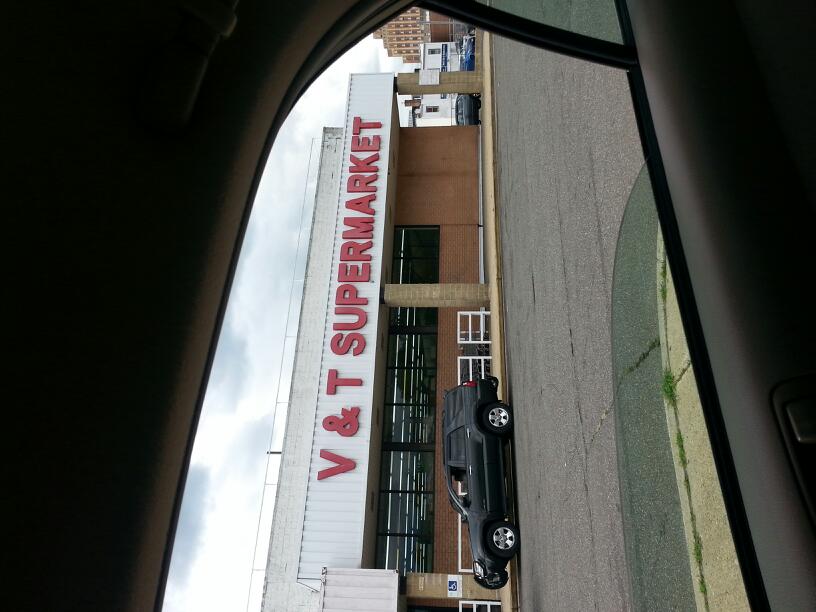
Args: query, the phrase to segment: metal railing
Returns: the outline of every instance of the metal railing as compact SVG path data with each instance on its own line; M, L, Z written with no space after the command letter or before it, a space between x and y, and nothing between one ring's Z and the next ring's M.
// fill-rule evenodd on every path
M490 311L486 310L478 311L461 311L457 313L457 343L464 354L457 357L457 365L460 383L490 375L492 360L490 354L491 344L489 330ZM457 527L458 573L473 573L472 567L464 567L462 563L463 545L463 530L464 524L460 516ZM462 604L474 604L471 610L484 608L475 608L476 604L481 605L486 603L489 607L490 602L460 602L460 610L463 610ZM458 493L461 497L467 492L462 490L462 483L458 482Z
M481 355L469 356L458 356L459 380L460 384L467 381L484 378L491 375L491 371L492 357L488 355L486 356Z
M489 322L490 318L490 311L486 310L479 311L462 311L458 312L457 321L457 340L459 344L490 344Z
M459 612L501 612L501 601L475 600L459 600Z

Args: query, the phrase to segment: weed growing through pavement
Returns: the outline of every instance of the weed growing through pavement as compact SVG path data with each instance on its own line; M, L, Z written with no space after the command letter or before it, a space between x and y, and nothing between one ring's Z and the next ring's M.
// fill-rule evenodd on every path
M678 449L678 453L681 464L684 468L688 465L685 449L683 437L681 431L678 430L676 436L676 441Z
M664 255L661 260L660 277L660 287L659 289L662 302L665 304L667 297L667 261L664 252Z
M677 399L676 380L674 374L670 369L665 369L662 384L662 391L666 400L672 407L676 407Z
M678 410L678 396L677 385L691 366L691 361L687 361L676 377L669 367L664 369L661 384L661 390L667 406L672 411L677 428L675 440L677 448L677 455L683 474L683 483L688 504L692 543L692 555L697 571L697 582L699 591L703 597L703 605L706 612L710 610L706 581L703 568L703 546L698 527L696 515L694 508L688 470L688 457L686 452L684 439L680 428ZM659 261L660 269L660 276L659 293L664 313L664 327L666 323L665 313L668 289L667 284L667 278L668 272L665 251Z

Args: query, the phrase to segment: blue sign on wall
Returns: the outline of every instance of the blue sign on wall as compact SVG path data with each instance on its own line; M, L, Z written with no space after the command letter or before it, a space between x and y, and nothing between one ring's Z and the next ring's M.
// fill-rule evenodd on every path
M448 597L461 598L461 594L462 590L461 585L461 575L448 575L447 580L447 586L448 584L447 593Z

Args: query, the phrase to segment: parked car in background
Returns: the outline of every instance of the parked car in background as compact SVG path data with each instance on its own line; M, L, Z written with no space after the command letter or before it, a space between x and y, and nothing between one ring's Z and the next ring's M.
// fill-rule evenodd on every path
M476 381L469 381L445 393L442 419L444 456L443 463L444 476L450 503L468 525L473 563L474 577L479 584L490 589L498 589L505 585L508 579L506 565L519 549L519 529L509 520L507 499L508 493L505 477L504 444L512 432L513 418L511 407L497 398L498 381L494 376ZM459 482L463 495L454 489L454 481Z
M456 125L476 125L480 123L479 114L479 110L481 106L481 100L476 96L471 94L467 95L461 94L457 96L455 105L456 111Z
M470 35L463 36L461 48L462 50L462 59L460 69L464 71L471 71L475 70L475 36Z

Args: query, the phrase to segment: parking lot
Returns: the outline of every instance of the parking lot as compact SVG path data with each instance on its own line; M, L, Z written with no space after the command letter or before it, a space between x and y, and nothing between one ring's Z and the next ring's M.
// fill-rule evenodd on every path
M510 399L517 408L515 446L518 517L524 538L520 561L520 598L523 610L628 610L631 601L622 528L613 407L611 320L612 274L618 232L626 202L643 161L625 74L536 50L503 39L493 39L493 75L495 91L496 193L498 202L505 315L504 329Z

